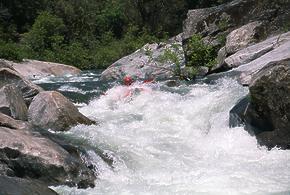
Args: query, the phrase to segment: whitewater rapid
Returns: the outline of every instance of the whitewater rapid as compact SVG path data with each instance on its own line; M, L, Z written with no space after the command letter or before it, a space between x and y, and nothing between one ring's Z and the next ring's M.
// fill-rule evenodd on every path
M152 92L140 91L127 98L120 98L120 86L116 86L108 90L105 95L98 96L92 99L88 104L84 104L80 109L83 114L99 122L99 125L86 126L80 125L71 129L66 135L75 138L85 140L91 145L103 152L113 160L112 166L107 165L93 150L88 152L98 171L98 178L95 182L96 188L83 190L64 186L53 187L58 193L66 195L100 195L171 194L224 195L247 194L259 195L270 194L283 195L290 194L290 152L275 148L270 151L263 147L258 146L255 138L250 136L242 127L234 128L229 128L229 111L238 100L249 92L234 80L227 78L221 78L214 84L201 84L183 85L173 88L167 88L161 83L151 84Z

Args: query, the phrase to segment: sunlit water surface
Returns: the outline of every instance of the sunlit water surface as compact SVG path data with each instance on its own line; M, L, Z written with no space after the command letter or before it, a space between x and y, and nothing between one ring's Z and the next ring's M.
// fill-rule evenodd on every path
M88 104L78 104L83 114L99 122L99 125L86 126L80 125L71 129L66 136L87 140L90 145L102 151L114 161L113 166L109 166L93 151L88 151L92 160L97 168L99 176L95 182L96 188L83 190L61 186L52 188L61 194L81 195L116 194L200 194L205 195L209 194L218 195L252 194L257 195L271 194L282 195L290 195L290 152L277 149L267 150L266 148L257 146L257 141L246 132L243 127L235 128L228 128L229 109L242 97L247 94L247 90L231 79L227 78L220 79L213 84L199 84L183 85L173 88L165 87L163 82L145 86L146 90L139 90L131 96L124 98L124 88L116 85L107 91L102 87L103 83L98 82L98 74L94 75L83 75L77 78L62 79L58 78L41 81L37 80L38 84L58 83L59 85L46 85L63 92L73 92L77 94L70 97L76 102L81 103L78 95L90 94L83 98ZM140 87L137 83L133 88ZM92 77L86 81L86 76Z

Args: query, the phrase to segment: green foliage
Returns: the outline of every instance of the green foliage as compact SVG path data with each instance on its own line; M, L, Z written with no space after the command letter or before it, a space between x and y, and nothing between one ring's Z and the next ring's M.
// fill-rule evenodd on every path
M28 33L24 34L23 40L23 44L29 46L34 52L38 54L38 56L41 56L45 50L53 50L59 47L60 47L64 40L64 35L65 26L62 20L62 19L59 18L47 12L42 12L36 19L31 29Z
M165 62L173 63L175 66L175 71L174 69L175 75L180 75L181 73L181 67L180 60L177 53L175 52L177 51L174 51L168 48L169 49L165 49L164 53L158 57L157 61L161 62L162 63L167 63Z
M227 34L225 33L221 33L217 35L217 38L221 45L224 46L226 43Z
M283 33L290 31L290 22L285 23L282 27L281 30Z
M147 43L156 42L163 40L180 32L182 28L182 22L186 16L187 10L193 8L218 4L220 0L212 0L208 1L200 0L137 0L40 0L5 0L0 2L0 42L1 58L20 61L23 58L27 58L64 63L76 66L82 69L104 68L120 58L134 51ZM164 58L177 62L173 54L165 51Z
M201 36L199 35L194 35L189 41L187 50L189 54L189 58L187 62L187 66L197 67L201 66L205 66L211 68L216 62L216 55L217 55L214 47L208 44L205 44L203 41Z
M46 55L46 60L49 61L57 61L62 63L67 64L73 65L81 69L89 69L93 68L93 58L90 54L89 50L86 49L81 43L77 42L72 43L64 46L59 49L61 50L57 51L51 52L52 56Z
M145 30L144 29L140 32L137 27L132 26L128 32L120 39L118 39L114 38L113 33L107 33L100 39L102 40L99 45L96 49L94 53L96 53L94 55L95 67L101 68L105 68L113 62L124 56L129 54L134 51L143 46L144 44L156 41L157 39L155 36L151 35Z
M22 59L24 58L24 54L22 50L17 44L9 42L10 43L3 42L5 41L0 41L0 58L1 58L18 62L23 60Z
M186 66L184 71L186 74L187 75L182 75L180 76L188 79L192 79L195 78L198 73L198 69L199 68L195 67Z
M226 30L227 29L229 25L229 21L227 19L223 18L219 21L218 26L218 28L222 31Z

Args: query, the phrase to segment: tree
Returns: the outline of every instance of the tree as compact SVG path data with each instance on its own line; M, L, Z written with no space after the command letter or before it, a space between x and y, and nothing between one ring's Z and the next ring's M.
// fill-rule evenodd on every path
M48 12L42 12L36 19L31 29L28 33L25 33L22 42L30 48L34 52L39 55L40 55L46 50L53 50L57 48L58 47L60 47L64 40L65 25L64 24L62 19L57 17L53 15Z

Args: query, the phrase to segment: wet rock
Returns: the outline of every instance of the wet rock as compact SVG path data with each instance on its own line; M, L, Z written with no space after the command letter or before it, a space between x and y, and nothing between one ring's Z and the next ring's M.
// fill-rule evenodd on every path
M253 132L260 144L265 145L270 148L277 146L283 148L290 149L290 90L289 86L290 80L290 59L280 61L272 62L255 74L249 88L250 90L250 102L245 104L246 106L240 103L231 112L231 113L235 112L246 125L249 124L257 130ZM241 105L242 109L236 109Z
M22 95L21 91L20 91L13 85L4 85L0 90L0 112L1 112L14 118L14 119L23 120L27 120L27 107L23 98Z
M271 63L257 73L254 78L249 87L251 96L251 103L254 109L258 114L260 116L271 123L274 128L273 132L268 132L266 137L264 134L259 136L262 142L268 145L275 145L286 148L290 147L290 90L289 86L290 80L290 59L280 61Z
M140 49L131 54L120 59L114 63L103 72L100 78L104 80L109 80L122 79L126 75L130 75L136 79L166 79L174 77L176 74L177 68L182 68L184 64L184 55L181 40L181 35L179 35L170 39L168 43L159 43L147 44ZM178 65L175 64L178 63Z
M7 195L41 195L39 194L46 195L57 195L57 193L50 189L45 185L39 182L31 180L24 179L13 177L0 176L0 194Z
M250 102L250 98L251 97L247 96L237 102L237 104L230 110L229 125L231 127L233 127L244 126L245 130L249 132L249 134L253 135L257 135L263 132L269 131L273 131L273 127L271 123L260 116L253 108Z
M22 92L22 95L25 101L26 105L29 105L35 95L36 95L41 91L43 91L42 88L34 84L30 81L22 77L20 74L13 70L9 68L0 68L0 88L8 84L12 84Z
M30 128L30 125L26 122L20 120L16 120L2 113L0 113L0 126L2 127L6 127L12 129L21 129Z
M233 31L227 36L226 41L225 49L227 53L227 54L231 54L235 53L240 50L250 45L251 44L256 43L259 39L259 37L264 37L263 32L262 26L262 22L261 22L255 21L257 22L252 22L241 27Z
M165 85L169 87L178 87L180 84L181 83L177 80L170 80L166 81Z
M40 61L34 60L24 60L23 62L19 63L12 63L13 68L23 76L26 77L31 78L35 77L52 76L76 75L82 71L77 68L72 66L57 63Z
M57 131L64 131L75 125L80 124L90 125L95 123L80 113L76 107L65 97L61 94L55 91L46 91L44 92L40 92L33 100L29 107L28 112L28 121L33 125L40 128L45 129L51 129Z
M48 185L59 185L63 184L66 185L84 187L84 188L93 186L95 177L93 171L86 167L83 163L81 159L71 155L65 150L57 144L39 134L39 133L27 130L18 130L0 127L0 163L12 170L16 177L25 178L36 179L43 182Z

